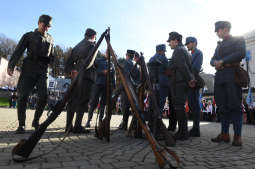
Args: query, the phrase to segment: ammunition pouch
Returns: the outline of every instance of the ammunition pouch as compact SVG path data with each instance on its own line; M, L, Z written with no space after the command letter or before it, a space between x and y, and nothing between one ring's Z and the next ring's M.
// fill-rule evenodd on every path
M194 74L196 82L196 88L203 88L205 86L205 82L203 78L198 74Z
M249 73L240 66L237 66L235 69L234 79L235 83L241 87L245 88L249 86L250 80Z

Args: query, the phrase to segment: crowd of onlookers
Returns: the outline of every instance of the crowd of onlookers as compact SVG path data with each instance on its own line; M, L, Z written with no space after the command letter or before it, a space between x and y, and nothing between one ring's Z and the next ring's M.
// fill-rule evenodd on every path
M214 100L208 99L202 99L201 103L200 104L201 111L201 115L200 117L201 121L218 122L220 122L220 113ZM255 99L252 104L248 105L244 98L242 106L243 118L243 123L248 124L255 124ZM31 94L29 97L27 104L27 107L31 109L35 109L36 107L36 102L37 98L36 94ZM9 107L12 108L16 108L18 95L14 92L13 91L9 99ZM48 109L54 105L59 98L54 95L54 93L49 93L48 102L46 109ZM121 114L120 106L121 104L120 98L118 98L116 105L116 112L117 114ZM185 107L186 113L187 113L190 120L192 119L192 114L188 106L188 102L187 101ZM172 113L168 111L168 103L166 103L165 110L165 116L166 118L166 113ZM146 107L146 102L145 105Z
M55 105L55 103L61 98L55 94L51 92L49 92L48 95L48 99L47 104L45 108L47 110L54 105ZM27 108L31 109L35 109L36 107L37 99L37 95L36 93L32 93L29 97L27 103ZM16 108L17 104L17 101L18 97L16 92L12 92L9 98L9 108Z
M214 100L207 100L203 99L201 103L201 116L200 116L202 121L216 122L220 122L221 114ZM248 105L244 98L242 105L243 119L243 123L248 124L255 124L255 99L252 104ZM189 113L189 109L187 112L189 115L190 118L193 115Z
M221 114L214 100L215 99L202 99L200 103L201 112L200 113L200 117L201 121L216 122L220 122ZM243 123L248 124L255 124L255 99L252 104L248 105L244 98L242 106L243 118ZM192 120L192 114L189 108L188 103L187 101L185 105L185 110L187 114L189 119ZM164 117L167 117L167 113L171 113L168 109L168 103L166 103Z

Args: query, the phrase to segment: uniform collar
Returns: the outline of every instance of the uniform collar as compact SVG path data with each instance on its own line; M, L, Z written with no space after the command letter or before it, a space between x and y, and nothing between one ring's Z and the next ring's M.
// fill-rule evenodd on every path
M45 32L46 33L42 33L38 31L38 28L37 28L33 31L41 35L42 36L46 37L47 33Z
M229 35L223 38L225 39L222 40L228 40L232 38L232 37L233 36Z
M197 49L195 47L191 52L191 54L194 54Z

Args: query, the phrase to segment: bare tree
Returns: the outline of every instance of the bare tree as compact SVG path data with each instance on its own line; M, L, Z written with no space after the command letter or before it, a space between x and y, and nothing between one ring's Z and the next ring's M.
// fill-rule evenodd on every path
M0 35L0 56L4 57L5 58L6 58L13 53L17 45L17 43L13 40L3 35Z

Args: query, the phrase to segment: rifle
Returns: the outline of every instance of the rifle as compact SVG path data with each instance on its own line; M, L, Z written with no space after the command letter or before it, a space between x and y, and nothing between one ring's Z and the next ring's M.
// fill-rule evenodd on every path
M107 86L106 91L107 105L107 109L105 117L101 122L99 119L99 125L98 130L96 125L95 127L95 136L99 138L99 139L103 139L105 137L108 143L110 140L110 122L112 114L112 87L111 68L110 51L108 47L107 49L107 59L108 63L107 68ZM105 38L110 40L110 28L107 29L107 33L105 36Z
M149 129L147 125L144 121L141 116L141 110L139 106L138 100L131 83L130 81L123 72L123 70L120 66L117 61L117 58L108 39L106 39L108 47L110 50L112 56L113 62L117 71L119 72L122 84L127 95L130 103L133 110L133 112L137 119L140 125L143 129L152 149L159 167L164 168L164 166L168 164L170 166L169 167L173 168L174 167L171 163L170 161L172 160L168 155L168 154L172 155L172 156L177 163L177 168L179 165L180 160L177 155L172 151L160 145L155 139Z
M158 107L156 96L154 92L153 91L149 74L147 69L146 66L143 55L141 52L141 56L139 60L141 67L144 72L145 79L146 83L149 93L149 94L151 98L153 110L156 112L154 113L158 115L160 112L159 105ZM161 118L159 122L160 124L160 128L163 132L165 139L165 144L168 146L174 146L176 143L175 139L173 137L168 131L165 125L162 120ZM158 119L153 119L156 120ZM155 125L154 127L156 127Z
M142 110L142 114L144 114L144 97L145 87L144 74L144 70L143 72L140 66L140 84L138 84L137 91L139 102L140 109ZM134 136L136 138L142 138L142 129L139 124L134 114L132 117L132 118L128 131L128 136ZM136 62L132 69L131 68L131 72L132 74L137 65L139 65L139 62Z
M106 30L101 36L100 38L93 49L88 55L88 56L84 61L85 65L78 74L77 76L72 83L69 88L64 95L63 99L57 102L55 106L51 109L51 112L47 119L40 125L38 129L33 132L28 139L23 139L15 146L14 147L12 151L12 159L17 162L21 162L26 161L40 157L41 155L35 156L37 157L28 158L31 153L38 142L41 138L43 134L51 123L55 121L55 120L60 114L63 110L70 97L75 89L78 82L79 78L81 78L86 71L88 65L91 65L90 61L93 61L98 49L108 30ZM19 159L18 159L14 157L16 155L23 158Z

